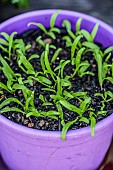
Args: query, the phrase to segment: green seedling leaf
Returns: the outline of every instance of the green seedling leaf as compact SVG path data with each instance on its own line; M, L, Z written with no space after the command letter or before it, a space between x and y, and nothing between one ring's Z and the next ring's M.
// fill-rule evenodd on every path
M63 99L62 99L59 101L61 105L62 105L69 110L70 110L79 114L80 115L81 114L81 110L75 106L71 104L67 101Z
M106 99L108 95L112 100L113 98L113 93L110 91L105 91L104 94L105 92L105 97ZM108 100L107 99L107 101L108 101Z
M41 90L46 91L55 92L53 93L57 92L53 89L47 88L43 88Z
M49 74L50 72L50 74L54 81L55 81L54 75L56 74L52 71L52 70L50 66L50 63L48 58L49 48L49 44L46 44L45 52L44 57L45 65L48 72Z
M59 112L52 110L51 110L47 112L44 112L46 116L50 117L51 115L51 117L54 116L59 116L61 114ZM58 118L57 117L57 119L58 119Z
M51 48L56 50L56 46L51 44L49 47L50 48Z
M71 88L72 86L71 82L67 79L65 78L66 79L61 79L61 86Z
M81 21L82 23L82 18L79 18L76 23L76 33L80 31Z
M97 23L94 27L91 33L92 40L94 40L98 30L99 24Z
M92 38L90 33L89 32L85 30L82 30L80 31L85 38L88 42L92 42Z
M70 30L68 30L68 34L74 41L76 37L76 35Z
M0 43L1 45L1 42L6 44L2 44L8 46L8 51L7 49L9 56L9 60L11 56L11 49L13 48L14 40L14 36L18 33L16 32L11 33L11 35L6 34L8 33L2 32L1 35L6 39L6 43L5 40L2 40Z
M34 103L34 91L30 91L29 89L29 92L28 92L25 104L25 111L27 111L31 110L31 107L35 108Z
M36 110L34 110L30 112L26 113L26 118L30 117L31 116L39 117L43 117L40 112L35 109Z
M85 72L88 68L90 65L88 61L86 60L82 62L81 61L80 67L78 71L78 75L81 77L85 74L87 73ZM92 72L92 74L93 74L93 73Z
M43 102L45 102L44 96L41 94L39 95L39 99Z
M98 68L98 75L99 83L102 90L103 78L103 71L102 67L103 69L102 64L102 57L99 52L98 50L95 50L94 56L96 60Z
M83 117L78 121L85 122L87 124L89 124L89 119L85 117Z
M52 28L51 27L50 32L55 32L59 34L60 34L60 29L58 28Z
M0 83L0 88L1 88L9 92L10 92L10 91L6 85L1 82Z
M34 54L30 56L28 60L29 61L33 59L39 58L39 55L35 54Z
M48 32L47 35L48 35L53 39L55 40L56 38L55 34L52 32Z
M22 106L23 108L23 104L16 98L9 98L5 100L0 104L0 109L9 104L12 102L14 102Z
M45 66L44 57L44 53L45 53L44 51L41 55L40 62L43 72L46 70Z
M86 98L82 103L81 101L80 108L83 114L86 110L87 112L88 107L91 102L91 98L90 97L86 97Z
M51 64L52 63L55 61L59 54L62 50L62 48L58 48L54 54L51 60Z
M61 69L61 60L60 63L56 68L55 66L54 72L55 72ZM59 74L58 73L58 75L59 75Z
M31 48L31 45L29 44L25 46L25 51L26 51Z
M107 77L105 78L104 79L104 80L108 80L109 81L113 84L113 77Z
M56 105L57 109L60 114L60 117L62 121L63 119L63 111L61 106L60 103L56 103Z
M0 90L0 94L3 95L4 94L3 91Z
M46 34L47 34L47 31L43 24L39 23L31 22L29 24L28 22L28 27L32 25L34 25L38 27Z
M53 89L53 86L48 85L50 84L50 80L49 79L46 81L46 77L43 77L43 76L33 77L33 76L30 76L29 79L35 80L35 81L38 81L40 83L49 88ZM46 83L49 83L49 84ZM48 81L48 82L47 82Z
M13 48L13 44L14 40L13 41L14 36L18 33L17 32L13 32L9 37L9 42L8 40L9 44L9 59L11 55L11 48Z
M90 124L91 130L91 134L93 137L95 133L95 129L96 121L95 117L92 116L90 119Z
M81 48L78 52L76 56L76 58L72 58L75 60L72 60L72 65L74 65L75 63L76 69L74 71L73 75L71 76L74 77L75 76L81 65L80 66L81 60L81 58L83 53L85 49L84 47L82 48Z
M62 95L62 90L61 81L60 77L57 77L57 91L59 95Z
M25 53L25 44L23 40L21 39L15 39L14 42L14 49L21 49L22 52Z
M112 47L108 47L104 52L104 56L105 55L113 51L113 46L110 46Z
M13 79L11 78L15 77L15 75L13 71L8 64L3 58L0 54L0 61L2 64L3 65L2 70L4 74L7 78L8 79Z
M105 91L104 94L101 93L96 93L95 96L100 96L103 100L102 102L108 102L110 101L113 100L113 93L111 91ZM103 103L104 104L104 103ZM105 105L104 106L105 106Z
M15 81L11 78L7 80L7 86L10 91L13 91L11 86L12 86L14 82L12 81Z
M58 10L51 16L50 21L50 28L53 28L55 25L56 19L59 14L61 11L62 10Z
M62 39L66 41L66 47L71 47L72 45L72 41L70 37L68 36L64 36Z
M93 50L98 49L100 48L95 44L94 43L85 41L85 42L82 43L82 46L84 46L88 48Z
M15 39L14 42L14 48L19 54L19 50L20 52L21 50L20 55L22 52L25 56L25 52L30 48L31 48L31 45L29 43L26 47L24 41L21 39Z
M29 91L31 96L31 94L30 90L24 85L21 77L19 77L18 80L19 84L14 84L12 87L13 90L22 90L25 100L27 100L27 97L29 93ZM29 77L28 78L30 81Z
M36 42L37 42L42 46L45 48L46 44L41 38L43 37L39 36L36 40Z
M80 49L77 53L75 60L76 68L79 64L80 66L81 61L81 57L85 49L84 47Z
M71 50L71 58L72 60L75 54L75 50L77 49L77 46L80 40L80 39L84 36L81 35L77 36L72 45Z
M49 79L43 76L38 76L37 78L40 80L38 81L46 84L51 85L52 83Z
M83 42L82 45L93 50L98 49L100 48L95 44L91 42Z
M71 25L70 21L66 20L63 20L62 25L64 28L65 26L67 31L70 30L71 30Z
M62 132L61 135L61 139L64 140L66 139L66 134L71 125L72 125L79 120L78 119L77 117L76 119L67 123L65 123L63 119L61 122L63 126Z
M71 99L75 97L69 92L65 90L64 90L63 94L66 98L67 99Z
M28 91L29 89L25 86L22 84L14 84L12 87L12 89L19 90L24 90Z
M9 40L9 36L6 32L2 32L0 33L7 41L8 43Z
M0 114L8 112L19 112L25 114L25 112L15 107L9 107L11 108L5 107L7 108L4 108L0 110Z
M88 71L81 73L79 76L81 77L87 74L88 75L94 76L95 74L93 72Z
M9 44L7 41L1 38L0 39L0 44L3 45L8 46Z
M50 95L50 99L51 97L54 101L54 103L55 103L61 99L62 98L58 93L55 95Z
M23 83L24 84L30 84L28 85L33 86L33 80L29 79L28 80L24 80Z
M26 57L22 54L19 55L19 60L18 60L18 64L19 66L23 71L26 72L27 74L34 74L35 72L33 67L30 62L26 59ZM27 69L25 70L24 67ZM24 65L22 66L22 65ZM25 66L23 67L23 66Z
M105 62L108 62L109 58L110 60L111 54L112 53L108 53L108 55L106 57Z
M85 98L87 94L87 92L73 92L71 93L73 97L78 98L78 97L83 98Z
M0 43L0 47L4 52L8 53L8 52L7 48L3 47Z
M106 62L103 62L102 70L103 72L103 79L107 77L105 76L109 73L112 66L111 64L107 64Z
M63 62L61 66L61 77L63 80L64 69L66 65L70 63L70 60L67 60Z
M108 111L98 111L97 113L98 115L102 115L105 116L107 112Z

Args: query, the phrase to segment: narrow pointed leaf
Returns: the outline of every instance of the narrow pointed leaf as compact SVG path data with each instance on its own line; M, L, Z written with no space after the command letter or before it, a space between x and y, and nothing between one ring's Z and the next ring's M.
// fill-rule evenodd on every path
M55 26L55 22L58 15L61 11L62 10L58 10L51 16L50 21L50 28L53 28Z
M66 134L71 125L73 125L76 121L77 123L78 118L76 118L76 119L65 124L63 119L62 121L63 127L61 135L61 139L64 140L66 139Z
M96 35L98 30L99 24L97 23L94 27L91 33L92 40L94 40L94 39Z

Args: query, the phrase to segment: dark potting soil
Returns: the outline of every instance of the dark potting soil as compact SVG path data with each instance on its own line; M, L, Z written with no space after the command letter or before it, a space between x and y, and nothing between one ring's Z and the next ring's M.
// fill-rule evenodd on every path
M109 81L105 81L104 86L103 84L103 88L101 91L97 77L97 68L92 52L89 52L82 56L82 60L86 60L87 59L91 65L88 69L88 71L91 71L95 73L95 76L87 75L85 75L81 78L76 75L75 77L70 80L72 84L71 90L70 88L69 91L78 92L76 91L83 92L87 92L87 95L91 97L92 99L91 103L91 107L93 108L95 113L97 113L100 109L102 105L102 98L93 95L98 92L105 93L103 92L110 90L113 94L113 86ZM40 56L44 49L40 44L36 42L36 38L41 35L45 43L48 43L54 45L58 48L62 47L62 50L57 58L53 64L51 66L53 70L59 63L61 59L63 60L67 60L70 56L70 48L67 48L64 40L62 40L62 36L66 35L66 31L63 29L61 30L61 34L56 34L56 38L57 39L53 40L39 30L34 30L32 29L25 32L24 32L16 37L17 39L21 39L20 38L24 40L25 44L31 44L31 48L26 52L26 56L27 58L33 54L37 54ZM46 117L46 118L32 116L28 118L26 118L26 116L21 113L13 112L7 112L9 113L5 113L1 114L3 115L7 118L19 124L32 128L43 130L61 131L62 127L61 125L60 118L57 120L50 118ZM42 102L39 98L40 94L44 95L45 99L47 102L51 102L52 100L50 97L51 92L44 91L41 89L45 86L35 81L34 82L33 86L26 84L26 85L30 90L34 90L35 92L35 99L34 103L37 110L42 110L46 111L53 110L57 110L55 105L49 106L42 106ZM25 78L26 80L27 74L21 70L16 62L16 56L17 55L13 56L11 62L9 62L10 67L12 68L15 73L20 73L22 76L24 81ZM15 97L21 101L24 105L25 101L21 90L17 90L14 94L12 94L4 90L4 94L2 97L4 98ZM106 115L107 116L99 115L95 118L97 122L103 119L112 113L113 113L113 103L111 100L108 104L107 102L104 109L108 111ZM67 109L63 107L64 116L65 122L68 122L72 120L76 119L77 115L75 112L70 111ZM39 58L31 59L31 63L35 70L36 71L42 71ZM76 122L69 128L72 129L77 129L82 127L89 126L84 122ZM67 75L71 75L73 72L73 66L69 63L65 68L64 73L65 77ZM71 98L70 103L78 107L79 107L79 101L76 99L72 99ZM0 73L0 78L1 82L6 83L6 80L1 70ZM55 50L51 48L50 50L49 59L51 60L53 54L54 54ZM19 104L12 103L8 106L21 107L17 105ZM96 43L103 51L104 47L101 44L97 43ZM83 116L88 117L89 116L89 112L85 112ZM111 63L113 59L113 56L111 56ZM3 54L3 51L0 52Z

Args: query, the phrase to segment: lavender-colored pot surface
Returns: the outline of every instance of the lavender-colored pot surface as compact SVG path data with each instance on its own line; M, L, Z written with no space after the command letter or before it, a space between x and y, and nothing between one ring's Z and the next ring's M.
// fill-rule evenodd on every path
M77 130L69 131L67 135L66 141L60 140L60 132L51 132L27 128L12 122L1 115L0 116L0 153L3 159L7 165L11 170L96 170L100 164L104 157L110 145L113 133L113 114L96 124L95 137L91 137L90 131L89 127ZM97 21L100 24L98 33L96 37L96 40L101 43L106 47L112 45L113 45L113 29L101 21L89 16L80 13L62 10L57 19L56 24L60 28L63 19L70 19L74 31L75 23L79 17L82 17L83 19L81 27L89 31L91 31ZM20 15L6 21L0 25L0 32L3 31L10 33L16 31L20 33L28 29L27 24L32 21L33 22L40 22L49 28L49 21L50 17L56 10L43 10L41 11L35 11Z

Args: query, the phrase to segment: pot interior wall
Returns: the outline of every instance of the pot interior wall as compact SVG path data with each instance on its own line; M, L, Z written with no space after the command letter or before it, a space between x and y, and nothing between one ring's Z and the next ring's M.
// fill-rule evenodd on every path
M82 24L81 25L81 29L85 29L89 31L90 33L93 28L96 22L97 23L98 21L99 25L99 29L95 40L101 43L106 47L112 45L113 41L112 37L113 35L113 34L110 27L102 22L98 20L93 18L94 17L88 17L87 15L74 12L69 12L62 10L61 11L58 17L57 18L55 26L61 27L62 22L64 19L68 19L71 22L73 31L75 31L75 24L77 20L79 17L83 18ZM44 24L47 28L49 27L49 23L51 14L55 12L55 10L46 10L44 13L43 10L38 13L36 11L27 13L27 14L22 15L12 18L14 19L9 19L8 21L4 22L0 28L0 33L1 31L5 31L8 33L12 33L10 32L16 31L19 33L20 33L28 29L32 28L36 28L37 27L33 26L28 27L27 24L30 22L38 22ZM109 30L109 35L108 33ZM103 27L104 25L104 29Z

